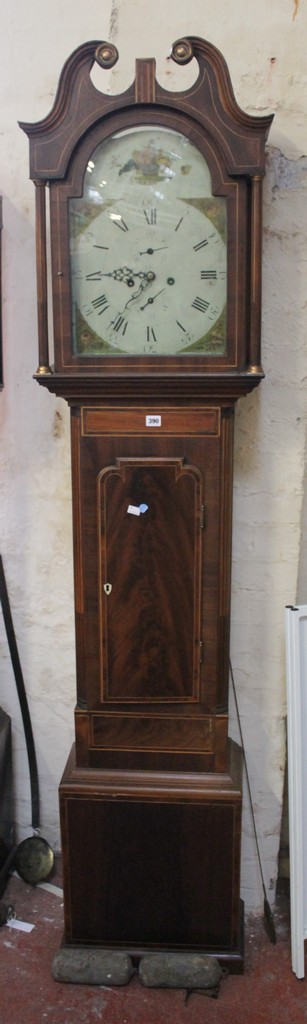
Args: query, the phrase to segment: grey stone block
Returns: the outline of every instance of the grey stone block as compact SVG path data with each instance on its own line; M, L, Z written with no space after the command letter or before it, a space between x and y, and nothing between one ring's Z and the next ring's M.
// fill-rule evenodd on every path
M174 954L163 953L159 954L149 954L143 957L139 966L139 977L142 984L146 987L162 988L201 989L215 988L219 986L222 974L222 968L216 958L203 954Z
M63 947L58 950L54 957L52 967L53 978L57 981L78 984L113 986L122 986L127 985L134 971L130 958L126 953L116 951L107 952L100 949L95 949L80 947Z

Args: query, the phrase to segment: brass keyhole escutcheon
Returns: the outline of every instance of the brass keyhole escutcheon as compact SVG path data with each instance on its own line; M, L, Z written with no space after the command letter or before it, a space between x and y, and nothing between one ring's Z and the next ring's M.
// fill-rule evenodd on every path
M107 596L111 593L112 589L112 584L108 583L105 583L104 586L104 590Z

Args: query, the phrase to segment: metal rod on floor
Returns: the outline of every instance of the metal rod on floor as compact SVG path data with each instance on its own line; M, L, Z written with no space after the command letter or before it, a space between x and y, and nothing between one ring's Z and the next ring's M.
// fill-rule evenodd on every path
M23 723L27 750L30 777L32 812L32 826L34 831L39 829L39 788L36 755L31 721L23 676L16 640L4 570L2 558L0 554L0 605L2 605L3 616L11 659L19 700Z

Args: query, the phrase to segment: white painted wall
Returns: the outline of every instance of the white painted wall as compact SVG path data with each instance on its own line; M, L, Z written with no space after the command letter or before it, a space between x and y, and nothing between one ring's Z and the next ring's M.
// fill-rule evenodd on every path
M220 48L228 63L237 100L249 113L276 112L269 140L264 205L263 358L267 378L258 390L237 405L234 510L232 655L266 885L273 899L276 880L284 770L285 664L283 625L285 604L295 602L300 569L300 599L306 601L307 573L301 546L301 524L306 523L304 486L307 272L306 157L307 117L306 60L307 9L305 0L238 0L231 4L218 0L213 4L199 0L104 0L85 5L79 0L32 0L27 6L18 0L2 10L0 42L0 192L3 196L3 318L5 386L0 398L0 543L35 736L40 782L42 832L59 849L57 788L73 737L73 711L75 696L69 433L69 415L64 401L52 397L31 380L37 365L34 223L34 187L28 179L28 140L18 127L17 119L34 122L50 112L62 64L77 45L89 39L113 40L120 50L120 61L110 77L103 77L103 88L120 92L134 77L134 56L157 56L157 74L165 88L182 88L183 76L193 74L192 66L181 71L166 59L173 41L184 34L204 36ZM30 791L24 736L3 624L0 615L0 703L13 719L17 830L20 839L31 833ZM248 911L261 909L263 900L247 798L244 802L242 893ZM235 720L231 731L237 736Z

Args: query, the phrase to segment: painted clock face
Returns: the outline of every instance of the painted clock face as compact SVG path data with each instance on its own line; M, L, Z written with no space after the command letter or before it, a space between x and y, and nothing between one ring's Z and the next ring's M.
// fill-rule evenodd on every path
M226 292L227 286L226 199L212 195L211 178L208 166L201 152L186 137L168 129L148 127L129 129L112 136L97 147L88 163L82 198L69 200L72 313L74 351L79 355L183 355L187 353L223 355L226 349Z

